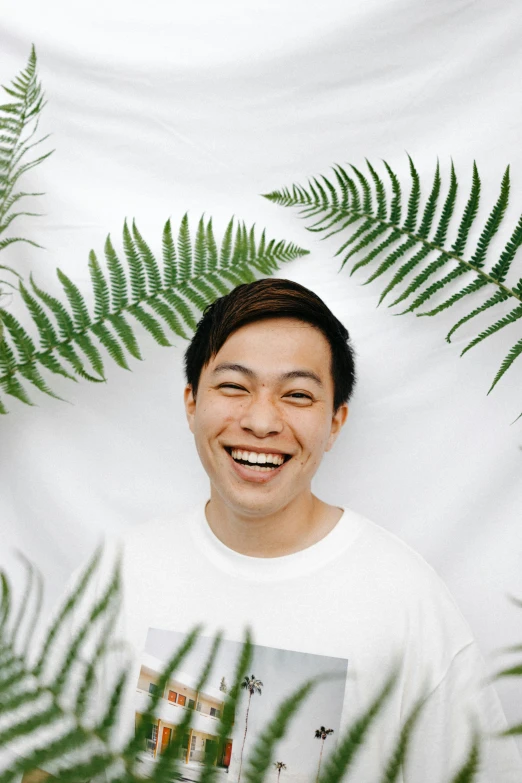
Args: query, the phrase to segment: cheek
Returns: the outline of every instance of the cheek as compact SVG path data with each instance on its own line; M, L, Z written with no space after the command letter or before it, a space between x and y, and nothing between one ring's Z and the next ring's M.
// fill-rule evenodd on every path
M215 434L232 422L236 420L238 411L236 409L240 406L231 406L225 403L216 404L215 402L206 405L204 401L197 411L194 422L195 426L195 432L202 436Z

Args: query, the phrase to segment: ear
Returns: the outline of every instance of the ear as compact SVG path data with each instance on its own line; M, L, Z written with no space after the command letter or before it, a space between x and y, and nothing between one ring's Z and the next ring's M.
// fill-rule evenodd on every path
M325 448L325 452L331 449L340 432L346 421L348 414L348 404L344 403L339 408L332 418L332 422L330 434Z
M196 400L193 394L192 387L191 385L187 385L184 390L184 400L186 415L190 430L194 434L194 420L196 405Z

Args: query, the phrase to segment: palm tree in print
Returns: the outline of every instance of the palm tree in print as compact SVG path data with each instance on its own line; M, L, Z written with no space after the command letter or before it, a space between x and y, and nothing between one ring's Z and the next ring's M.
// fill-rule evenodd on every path
M282 769L286 769L286 764L285 764L281 761L276 761L278 762L274 762L274 766L275 766L278 772L277 783L279 783L280 774Z
M240 757L240 764L238 778L238 783L240 783L243 755L247 732L248 724L248 718L250 706L250 702L253 694L256 693L262 694L261 688L263 684L260 680L256 679L252 673L251 677L245 676L241 684L241 687L249 691L249 696L246 714L244 737Z
M319 760L318 770L316 778L316 783L318 782L320 772L323 750L324 746L324 742L328 735L329 735L335 732L332 728L327 729L323 726L315 731L315 738L321 739L321 748Z

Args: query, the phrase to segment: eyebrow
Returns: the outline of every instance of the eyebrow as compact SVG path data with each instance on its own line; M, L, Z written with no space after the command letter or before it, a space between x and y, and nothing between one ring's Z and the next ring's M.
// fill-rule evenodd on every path
M306 378L315 382L319 387L323 388L323 383L318 375L312 371L304 369L297 369L281 374L277 379L281 381L302 378ZM234 371L239 372L253 379L257 378L256 374L251 368L235 363L223 362L216 366L212 372L212 375L216 375L223 372L230 371Z

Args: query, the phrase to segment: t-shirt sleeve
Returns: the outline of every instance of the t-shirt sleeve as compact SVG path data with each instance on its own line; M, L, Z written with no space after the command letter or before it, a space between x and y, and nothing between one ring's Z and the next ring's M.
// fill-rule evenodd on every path
M478 731L480 738L478 771L473 783L519 783L522 779L522 762L515 740L511 737L496 736L508 727L497 692L488 679L485 663L474 641L458 652L453 658L446 674L436 687L429 693L412 737L410 749L404 768L404 783L446 783L465 763L472 745L474 732Z

